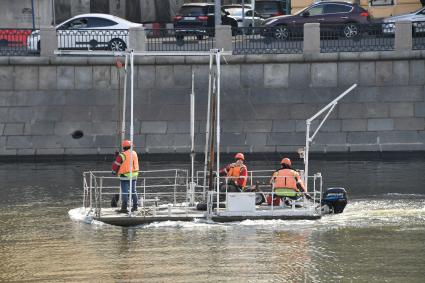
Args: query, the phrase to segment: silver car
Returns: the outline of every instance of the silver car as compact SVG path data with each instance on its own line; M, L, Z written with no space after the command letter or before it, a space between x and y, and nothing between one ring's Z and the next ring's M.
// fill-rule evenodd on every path
M395 23L397 22L404 21L408 21L412 22L412 28L414 33L425 33L425 8L421 8L421 9L411 13L394 16L386 18L383 21L382 28L382 32L385 34L394 34L395 32Z
M244 18L243 16L243 12L242 8L227 8L226 11L230 14L229 16L237 20L238 28L248 27L246 28L258 27L262 26L264 23L264 19L256 12L255 11L253 16L253 10L249 9L245 9L244 12Z
M124 51L128 45L128 29L131 27L142 27L142 24L134 23L112 15L104 14L97 14L82 14L69 19L56 26L58 45L58 49L83 49L87 50L102 49L117 51ZM40 50L40 34L37 29L28 36L27 43L29 50L38 51Z

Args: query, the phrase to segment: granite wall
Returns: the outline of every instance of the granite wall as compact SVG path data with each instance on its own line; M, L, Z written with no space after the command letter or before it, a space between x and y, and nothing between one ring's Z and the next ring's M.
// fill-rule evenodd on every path
M321 54L230 56L222 66L222 150L226 152L293 152L305 144L305 120L354 83L360 85L339 103L319 133L312 147L313 152L406 151L425 151L425 55L419 51L409 53L381 52ZM115 67L116 59L64 57L34 58L2 57L0 63L0 155L25 155L102 154L114 152L118 144L121 112L120 99L122 92L124 71ZM146 57L137 59L135 70L135 142L139 151L152 153L189 152L189 95L191 87L191 72L195 70L196 102L196 137L197 151L203 151L207 97L208 73L208 58L190 57ZM76 131L82 131L83 137L75 138Z

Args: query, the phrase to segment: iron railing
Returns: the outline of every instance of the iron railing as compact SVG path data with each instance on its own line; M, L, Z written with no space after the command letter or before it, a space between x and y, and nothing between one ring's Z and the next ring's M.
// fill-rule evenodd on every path
M58 48L62 50L102 50L123 51L127 48L128 44L128 30L120 29L113 30L99 29L58 29L57 32L58 44Z
M214 47L214 28L194 28L190 29L146 29L147 41L147 50L150 51L208 51Z
M296 34L291 37L283 39L276 34L277 30L273 28L255 27L246 27L244 28L239 28L233 40L234 44L233 53L236 54L279 54L303 53L303 38Z
M320 41L321 53L337 52L388 51L395 50L395 23L374 23L363 25L339 25L321 24ZM253 27L247 27L232 30L233 35L232 42L234 54L287 54L303 52L303 29L291 30L286 37L284 32L275 28ZM186 28L184 29L146 29L146 46L148 51L207 51L215 47L214 28ZM65 30L57 29L58 48L64 50L125 50L129 42L129 35L128 30L71 29ZM40 51L40 32L29 29L9 29L0 29L0 56L31 56L38 55ZM425 22L412 22L412 32L413 50L425 50Z
M386 33L386 24L381 23L365 24L361 25L353 23L349 23L347 24L321 24L320 41L321 52L327 53L332 52L350 52L373 51L385 51L394 50L394 33Z
M38 52L36 50L34 51L28 48L28 39L31 35L32 31L31 29L0 29L0 56L27 56L38 55Z
M425 22L413 22L412 25L412 41L413 46L412 49L415 50L421 50L425 49Z

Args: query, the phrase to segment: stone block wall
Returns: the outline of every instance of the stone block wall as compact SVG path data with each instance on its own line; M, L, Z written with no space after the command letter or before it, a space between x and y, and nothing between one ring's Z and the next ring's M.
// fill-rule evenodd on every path
M372 52L351 54L284 55L230 56L222 66L222 152L294 152L305 144L305 120L311 116L354 83L359 84L357 88L339 103L317 136L311 148L315 152L402 151L425 151L425 57L419 52L404 54L389 52ZM0 60L0 155L64 155L104 154L113 153L119 144L121 107L125 72L115 66L116 59L63 57L41 58L10 58ZM189 153L189 106L192 69L195 73L196 111L196 150L201 153L205 139L205 125L207 101L208 71L207 58L175 57L138 58L135 66L134 113L135 120L134 135L137 151L152 153ZM73 137L76 131L82 131L84 135L78 139ZM313 131L319 122L315 121L312 126Z

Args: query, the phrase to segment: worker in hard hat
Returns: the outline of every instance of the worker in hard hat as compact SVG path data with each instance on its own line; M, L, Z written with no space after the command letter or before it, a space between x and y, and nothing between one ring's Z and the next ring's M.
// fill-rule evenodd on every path
M136 187L136 182L138 174L139 168L138 156L136 151L132 150L132 142L129 140L124 140L122 143L122 147L123 151L116 155L115 160L112 165L112 173L120 177L120 183L122 198L121 209L116 212L123 213L128 213L128 196L129 192L130 182L131 181L132 190L131 191L132 201L132 205L131 212L137 211L138 207L138 199Z
M220 176L227 176L227 191L242 191L246 188L248 172L246 165L244 164L245 158L243 153L237 153L234 158L235 158L235 162L228 165L224 168L220 170Z
M281 161L281 168L274 172L271 179L272 189L276 196L281 198L285 198L296 199L304 194L309 197L306 193L305 189L304 184L298 172L292 168L292 163L290 159L285 157ZM270 205L271 199L268 200ZM276 202L273 203L276 205Z

